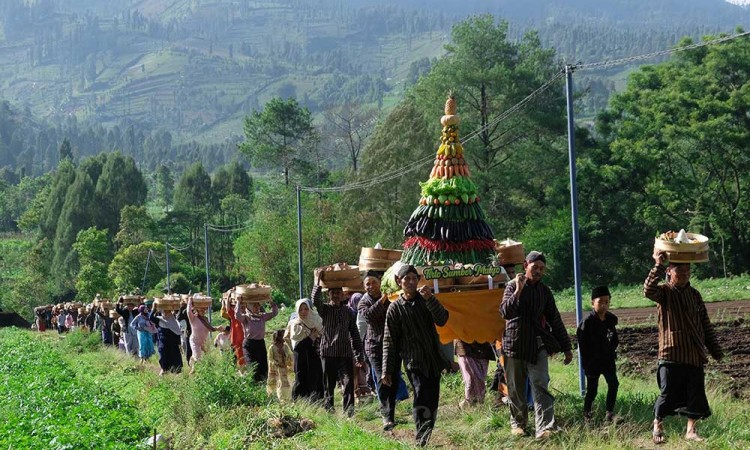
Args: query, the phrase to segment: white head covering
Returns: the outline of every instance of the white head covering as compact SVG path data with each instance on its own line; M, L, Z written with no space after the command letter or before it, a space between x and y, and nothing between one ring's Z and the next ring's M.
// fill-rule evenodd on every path
M308 299L301 299L296 302L295 308L297 313L297 317L289 323L287 330L286 337L288 337L292 345L292 349L296 348L297 344L312 334L313 331L317 331L318 333L322 333L322 319L314 309L310 307ZM307 318L303 320L299 313L300 308L303 304L307 305L310 310Z

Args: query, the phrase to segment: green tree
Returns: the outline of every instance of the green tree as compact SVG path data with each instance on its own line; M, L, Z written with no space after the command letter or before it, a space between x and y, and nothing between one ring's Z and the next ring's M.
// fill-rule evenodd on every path
M75 167L70 160L66 159L59 164L54 175L48 196L44 198L45 202L44 208L40 215L40 227L42 234L50 240L54 239L61 211L63 207L68 189L72 184L76 177L76 171Z
M231 194L235 194L246 200L252 202L253 188L253 183L252 179L240 163L235 161L227 165L219 167L214 173L213 178L212 187L217 199L221 200Z
M101 170L101 175L96 182L97 212L97 225L101 228L106 228L113 237L118 231L122 207L132 205L143 205L147 196L147 188L144 178L132 157L125 157L118 152L108 154Z
M73 154L72 147L68 139L65 138L59 148L58 154L59 158L59 162L66 160L73 161Z
M77 275L75 285L78 300L87 302L94 298L97 293L108 293L112 287L112 283L107 275L107 268L112 258L112 247L109 241L107 230L100 230L95 227L90 228L80 231L73 246L78 258L80 269Z
M78 232L93 225L94 208L96 204L93 184L91 178L84 171L79 171L76 175L76 179L68 190L58 221L53 247L52 272L61 290L73 290L73 278L77 272L78 268L77 260L71 250Z
M725 255L714 254L717 260L725 258L728 272L740 273L750 269L750 255L746 250L750 245L750 156L747 151L750 144L750 44L747 40L738 39L730 42L680 53L668 62L642 68L630 76L626 90L612 99L609 110L598 117L598 131L604 137L605 147L595 147L591 152L592 167L602 167L598 175L586 172L591 178L587 187L595 195L615 193L614 197L603 206L592 208L598 213L595 219L601 224L606 219L610 224L599 228L603 234L625 223L631 224L628 240L634 239L647 254L655 232L683 228L708 235L714 240L714 253L724 246ZM715 264L699 268L718 275L720 266ZM631 199L622 199L617 192L627 192ZM617 223L624 215L627 221ZM621 199L623 204L610 204ZM601 213L614 213L605 218Z
M108 267L108 275L114 285L115 290L120 293L131 292L137 288L147 292L155 288L160 280L164 277L164 270L166 266L165 245L161 243L147 241L120 249L115 255ZM179 253L170 250L170 270L176 272L181 271L183 259ZM150 253L153 260L149 262L148 272L146 272L146 266ZM146 274L146 283L143 287L144 274Z
M174 186L174 177L170 169L166 165L161 165L157 168L156 175L156 197L164 206L164 208L167 212L173 200Z
M154 235L155 223L148 213L145 206L128 205L122 208L119 229L115 238L115 242L119 248L136 244L141 242L153 240Z
M565 100L561 88L548 89L535 97L529 105L498 122L496 118L533 92L560 71L553 49L543 47L536 32L528 31L518 42L509 38L507 21L498 22L489 14L470 18L455 25L444 57L436 61L429 73L421 78L413 90L417 107L428 115L431 136L438 136L439 118L447 93L452 90L456 97L463 136L467 137L475 130L481 130L470 140L464 142L465 153L478 187L484 208L496 233L503 234L516 234L522 229L528 218L550 203L546 195L556 193L545 188L550 184L547 175L551 174L556 178L565 173ZM510 197L520 201L506 201Z
M305 107L300 107L295 98L282 99L274 98L267 103L262 111L256 111L244 119L244 127L245 141L239 145L239 150L246 155L256 166L282 169L285 184L289 186L290 176L290 171L301 162L307 161L307 140L314 136L315 132L310 111Z

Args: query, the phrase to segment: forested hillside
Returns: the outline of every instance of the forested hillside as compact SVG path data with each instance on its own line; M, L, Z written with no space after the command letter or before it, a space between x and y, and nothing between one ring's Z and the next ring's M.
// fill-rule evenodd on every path
M702 41L689 38L715 28L731 31L747 10L721 3L716 15L705 21L665 1L648 21L644 6L615 1L612 10L550 2L542 19L499 1L520 18L515 22L487 14L460 20L444 8L420 9L419 1L399 5L315 0L283 3L167 2L145 1L130 3L1 0L3 25L0 61L5 99L0 105L0 227L11 239L1 273L0 307L29 313L32 305L76 297L87 302L95 292L120 293L139 289L154 296L168 287L178 292L205 290L209 270L213 295L243 280L270 282L279 298L297 295L297 230L294 185L308 186L302 194L304 272L333 261L356 261L361 247L381 242L385 247L398 248L429 168L418 163L434 157L446 93L455 92L466 158L495 238L515 238L548 254L550 286L563 289L572 283L565 102L560 60L593 62ZM746 37L670 55L648 66L576 71L577 86L580 216L584 280L586 284L641 281L656 231L685 228L712 237L711 264L696 268L696 276L738 275L750 270L747 178L749 45ZM213 140L210 133L226 128L220 140ZM733 7L734 20L723 15ZM172 276L167 280L167 254Z
M698 38L705 33L730 32L750 16L749 11L719 0L664 1L659 3L620 0L603 3L588 0L568 1L467 1L459 9L423 0L348 1L338 0L225 1L151 0L113 2L102 0L0 0L0 99L10 102L13 119L5 106L0 122L0 166L23 167L26 173L43 174L56 165L55 151L66 136L79 157L118 149L153 170L159 163L178 163L174 170L185 170L179 161L198 158L211 169L230 160L241 133L242 118L275 96L296 98L319 118L331 106L350 102L390 108L443 51L452 25L472 14L489 12L510 22L509 36L518 40L527 29L538 29L542 43L556 49L559 59L588 62L632 55L672 47L683 35ZM611 71L581 76L577 81L578 90L588 92L579 104L583 117L592 117L623 82L626 66Z

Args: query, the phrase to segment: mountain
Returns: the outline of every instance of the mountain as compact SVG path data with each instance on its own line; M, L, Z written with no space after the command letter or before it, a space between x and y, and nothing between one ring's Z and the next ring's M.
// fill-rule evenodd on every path
M653 3L640 0L494 0L464 0L459 9L453 3L428 0L118 0L0 0L0 99L7 100L17 108L62 129L73 120L76 126L137 127L145 130L167 129L179 144L194 139L204 142L233 143L242 132L242 118L274 96L295 96L317 114L329 105L350 101L388 106L398 101L407 86L429 67L431 59L442 55L453 24L473 14L491 13L510 22L513 38L530 29L537 29L544 44L555 47L562 59L589 62L633 55L673 47L683 35L699 39L702 35L729 32L750 18L750 11L720 0L661 0ZM582 106L590 114L605 105L610 92L623 82L625 67L604 72L582 75L577 84L591 93ZM23 151L10 146L8 152L17 155Z

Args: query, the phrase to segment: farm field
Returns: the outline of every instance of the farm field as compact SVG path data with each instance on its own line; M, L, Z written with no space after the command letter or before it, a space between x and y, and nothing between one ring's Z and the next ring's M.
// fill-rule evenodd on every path
M137 448L155 431L169 438L173 448L204 448L375 449L412 448L413 430L409 400L397 407L397 426L390 434L380 431L380 421L375 403L358 404L354 419L348 420L340 412L331 415L309 404L280 404L267 396L264 389L237 375L229 359L211 351L192 377L185 374L160 377L153 357L145 366L117 351L99 347L98 337L78 332L61 337L54 333L36 334L26 331L6 329L0 331L0 406L7 418L0 427L0 448ZM551 390L556 398L556 418L562 429L544 448L652 448L649 431L652 405L658 392L654 378L656 335L652 327L621 328L622 345L619 362L620 392L616 409L621 421L613 426L597 423L592 428L583 425L575 364L564 367L558 357L551 362ZM747 448L750 442L747 370L750 327L740 319L718 326L719 336L728 357L721 363L711 362L707 368L708 394L714 415L700 425L708 441L688 448ZM539 443L529 438L517 440L510 437L507 410L492 408L490 396L484 406L462 411L457 405L464 391L460 373L443 376L438 423L430 447L447 449L482 448L539 448ZM684 421L672 418L666 421L668 444L662 448L687 448L680 437L684 430ZM594 411L603 414L603 393L601 389ZM268 328L275 328L284 321L280 316ZM300 423L313 428L301 433Z

